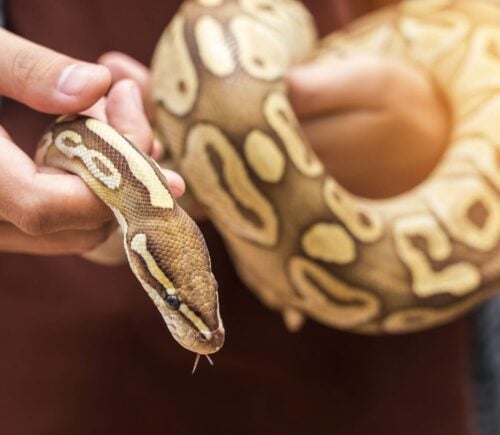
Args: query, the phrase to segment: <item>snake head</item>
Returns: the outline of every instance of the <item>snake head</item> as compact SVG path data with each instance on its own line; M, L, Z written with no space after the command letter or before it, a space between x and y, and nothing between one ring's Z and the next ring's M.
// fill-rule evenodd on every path
M216 282L211 272L209 278L198 275L194 277L191 283L177 288L158 288L158 284L150 284L150 274L144 274L144 269L135 271L142 285L160 312L169 330L176 341L186 349L201 355L207 355L217 352L223 345L225 337L225 332L219 310L219 303Z
M214 290L215 302L208 302L197 303L196 298L188 297L200 292L198 292L192 288L187 289L183 288L177 289L176 295L167 295L164 299L165 304L168 308L166 314L164 310L160 310L173 337L184 347L189 350L198 354L207 355L217 352L222 347L225 337L225 332L219 310L218 294L216 293L217 284L215 280L211 275L211 285Z
M209 255L205 242L197 226L180 208L175 207L176 218L169 221L158 220L157 224L149 228L144 232L132 232L130 227L126 239L126 245L132 269L138 279L159 310L175 340L185 348L195 353L205 355L217 352L224 343L225 333L219 310L218 285L212 273Z

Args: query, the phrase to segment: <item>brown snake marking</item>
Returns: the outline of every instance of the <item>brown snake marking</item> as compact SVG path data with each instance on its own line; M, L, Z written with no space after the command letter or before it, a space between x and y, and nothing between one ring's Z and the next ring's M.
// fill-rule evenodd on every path
M500 283L500 6L492 1L424 0L409 2L367 16L343 32L333 34L317 45L310 15L294 0L187 0L158 43L153 62L154 98L157 106L156 127L198 201L205 205L227 244L240 276L269 307L282 311L289 328L297 329L306 315L332 327L363 333L400 333L431 327L453 319L492 295ZM287 98L283 77L290 65L306 59L321 62L330 56L346 57L361 53L398 57L418 67L431 77L452 110L453 128L448 152L430 178L409 193L385 201L369 201L353 196L329 177L305 140ZM176 204L158 167L106 124L82 117L65 117L46 134L40 145L39 160L78 174L114 212L124 234L125 249L132 270L162 314L176 340L189 349L206 355L221 348L224 336L215 281L205 243L195 225Z
M231 229L233 233L259 244L270 247L276 243L277 235L277 219L272 206L259 192L251 182L241 160L221 131L212 125L205 125L200 123L191 129L187 138L185 154L180 167L185 173L189 173L192 181L192 188L198 197L203 197L207 203L220 205L213 212L219 222ZM219 171L214 165L210 157L210 151L221 158L221 167ZM249 222L247 217L241 211L242 207L255 215L257 222ZM228 189L219 189L222 178Z
M436 82L456 115L450 148L441 165L427 181L406 195L385 201L367 201L354 197L323 173L323 168L305 141L287 99L282 78L290 64L311 56L315 38L309 17L297 2L284 0L228 0L216 2L186 2L178 14L184 18L184 37L191 49L191 66L196 72L198 97L190 112L178 118L172 112L159 118L159 128L175 150L176 159L197 199L207 207L211 217L228 244L241 277L268 305L285 313L301 312L331 326L369 333L412 331L449 321L491 294L500 281L500 254L499 181L500 58L495 55L500 41L500 7L491 2L447 1L426 0L410 2L372 14L352 26L325 39L314 56L319 63L329 56L348 56L359 53L376 53L404 58L424 69ZM218 145L219 161L216 165L200 148L198 165L189 149L189 138L200 126L216 128L225 142L224 150ZM244 203L257 215L273 217L263 204L271 203L277 220L270 239L262 230L258 239L247 235L267 227L244 212L237 204ZM162 84L165 59L156 55L153 64L155 83ZM167 110L170 95L158 87L154 98ZM176 42L166 37L159 42L159 50L176 50ZM214 70L214 53L220 53L222 73ZM233 170L235 184L219 178ZM171 117L169 125L161 126L164 116ZM217 29L216 36L208 34L210 28ZM175 124L175 135L168 132Z
M214 353L223 345L224 332L218 306L217 285L211 271L210 261L205 243L201 234L194 223L175 202L164 176L157 165L139 151L122 136L108 125L94 119L82 117L64 117L54 125L41 142L38 154L38 161L78 174L89 186L114 212L123 232L121 238L132 270L161 313L175 339L186 348L200 354Z

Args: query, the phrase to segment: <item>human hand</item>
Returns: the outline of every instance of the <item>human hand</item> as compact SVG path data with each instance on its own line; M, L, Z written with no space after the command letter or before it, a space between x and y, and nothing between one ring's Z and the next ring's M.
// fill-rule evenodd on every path
M0 125L0 251L45 254L62 254L87 252L105 240L108 235L113 217L110 211L90 190L79 177L55 169L38 166L14 143L7 132ZM151 148L152 134L144 114L137 86L132 81L121 81L112 88L107 98L103 98L111 82L110 73L105 67L78 61L27 41L4 30L0 30L0 45L2 49L0 60L0 94L16 100L36 110L48 113L77 113L94 106L86 113L107 120L110 124L126 135L146 152ZM169 183L175 196L181 194L184 188L183 181L178 175L169 174Z
M287 78L291 101L302 124L305 133L329 173L353 192L370 197L385 197L394 195L409 189L425 178L434 167L445 148L449 127L448 113L429 78L420 71L395 59L361 56L343 60L335 59L325 63L298 67L291 71ZM140 87L147 112L151 118L154 110L151 98L151 80L149 70L143 65L123 53L109 52L98 60L110 70L114 81L126 78L134 80ZM203 215L202 209L192 213L198 218Z
M328 172L352 192L369 197L386 197L401 193L416 185L430 173L444 151L448 139L449 123L447 110L434 88L430 79L421 71L395 59L360 56L343 59L333 59L327 62L297 67L289 73L288 80L291 102L316 153L323 162Z
M154 123L154 113L155 109L152 97L152 81L150 71L146 66L124 53L118 52L109 52L102 55L98 60L99 63L107 67L111 74L113 83L126 79L132 80L138 85L142 95L145 112L149 120ZM207 218L207 214L205 208L195 200L188 190L180 202L185 211L194 219L199 221ZM161 161L163 165L174 166L173 162L162 161L164 153L164 146L157 140L153 141L151 154L155 160Z

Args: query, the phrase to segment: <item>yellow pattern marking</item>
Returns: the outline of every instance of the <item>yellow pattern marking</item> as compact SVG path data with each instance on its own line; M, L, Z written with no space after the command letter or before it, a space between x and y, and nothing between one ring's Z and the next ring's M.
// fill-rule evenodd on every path
M196 40L199 48L199 52L204 65L211 73L219 77L224 77L233 73L236 68L236 64L233 58L233 55L225 39L223 26L214 18L209 16L203 16L196 22L195 32Z
M125 158L132 173L144 186L148 190L152 206L162 208L173 208L174 204L174 200L170 193L159 178L154 170L143 154L142 154L134 147L122 136L111 127L104 123L94 119L87 119L86 124L87 128L120 153Z
M493 146L483 139L479 138L467 138L457 142L450 151L454 159L461 160L471 161L490 182L500 191L500 149L497 151Z
M500 36L497 23L493 26L485 26L477 30L473 34L465 64L462 68L454 86L463 101L475 95L496 91L500 86L500 62L496 53L500 44ZM494 125L499 125L497 121ZM487 127L487 123L482 125Z
M78 157L83 163L92 175L110 189L115 190L120 186L121 180L121 174L110 159L100 152L96 150L90 149L84 144L81 135L71 130L67 130L60 133L55 139L55 144L58 150L69 158ZM75 146L68 146L66 140L73 142ZM107 173L102 170L105 169Z
M321 175L323 172L323 167L321 163L313 153L309 151L299 131L299 125L295 115L285 95L281 93L273 93L266 99L264 110L266 118L281 139L288 152L290 158L299 171L305 175L312 177Z
M180 312L187 318L191 321L200 332L204 332L206 334L210 334L210 331L207 325L203 322L201 318L196 315L186 304L182 303L181 302L179 309Z
M197 0L198 4L205 7L215 7L219 6L223 4L224 0Z
M278 183L284 175L286 162L283 154L271 137L260 131L254 129L247 137L244 146L244 151L247 162L254 171L263 181L271 183Z
M425 196L432 208L438 215L443 224L454 238L479 251L488 252L492 250L497 246L500 239L500 205L497 194L485 183L475 177L467 176L455 179L452 183L448 181L437 181L429 185L424 191ZM475 225L469 218L468 213L474 204L480 204L484 209L486 214L484 223L480 226Z
M190 112L195 104L199 85L196 70L193 64L184 35L185 25L185 20L181 15L177 15L162 36L161 43L159 43L153 61L153 69L154 73L153 78L154 99L163 102L166 108L176 115L181 116L185 115ZM161 59L169 59L168 63L161 61Z
M278 222L273 208L267 199L262 195L249 178L242 160L226 137L217 127L205 124L199 124L191 129L188 135L186 153L181 163L181 168L188 179L197 198L207 206L218 224L239 235L264 245L272 245L277 241ZM263 224L257 226L242 214L234 198L238 200L242 206L253 212ZM209 147L221 160L223 165L222 174L218 173L211 161L208 151ZM220 187L220 177L224 177L229 193Z
M298 305L312 317L333 327L348 328L353 328L368 321L377 315L380 310L380 303L374 295L361 289L350 286L333 276L326 270L312 262L300 257L292 257L289 266L291 279L302 297ZM332 296L333 300L327 296Z
M481 276L478 269L474 265L464 262L455 263L437 272L433 270L423 251L413 245L412 238L418 237L425 240L429 256L436 261L444 261L451 255L452 247L445 233L431 216L423 214L402 218L394 224L394 237L398 252L404 262L411 271L413 278L413 287L416 294L421 297L429 297L437 294L446 293L458 296L465 295L475 290L481 284Z
M495 146L497 150L500 150L500 122L497 121L500 119L500 95L496 95L487 102L483 104L469 116L464 119L457 127L457 135L473 137L479 137L483 138ZM499 63L498 74L500 78L500 62ZM500 83L498 85L500 89Z
M157 281L164 287L168 294L175 294L176 290L173 284L166 276L157 264L147 247L147 236L144 234L138 234L134 236L131 242L131 246L132 250L140 256L145 262L148 270L155 280Z
M356 250L354 242L345 229L339 225L333 224L321 223L315 225L305 233L302 239L302 246L305 252L313 258L328 262L339 264L348 264L354 261L356 257Z
M346 192L332 179L328 178L325 183L324 190L324 198L326 203L330 209L347 227L357 239L366 243L373 242L380 238L383 233L383 222L381 217L377 215L373 209L367 206L363 207L359 200L354 201L350 195ZM363 222L362 213L365 217L368 222Z
M305 14L301 4L294 2L285 2L278 0L240 0L239 3L243 11L263 24L277 32L286 43L287 49L293 57L291 63L299 62L305 58L314 48L316 43L316 32L311 17L307 14ZM289 47L293 47L292 51Z
M444 11L437 14L438 19L428 20L425 16L421 17L408 17L401 20L400 28L405 40L408 44L412 57L427 65L432 65L437 62L461 44L467 36L470 29L470 25L465 17L458 13L451 11ZM439 40L439 44L435 43Z
M275 80L281 77L285 72L290 62L289 51L284 41L280 38L278 33L270 29L266 26L251 18L244 16L235 16L230 23L230 28L235 38L238 45L241 65L246 72L251 76L257 79L264 80Z

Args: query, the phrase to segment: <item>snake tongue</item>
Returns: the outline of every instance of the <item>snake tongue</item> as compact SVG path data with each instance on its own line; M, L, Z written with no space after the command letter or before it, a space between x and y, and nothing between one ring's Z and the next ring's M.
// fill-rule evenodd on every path
M196 354L194 365L192 370L191 374L194 375L196 371L200 358L201 355L200 354Z

